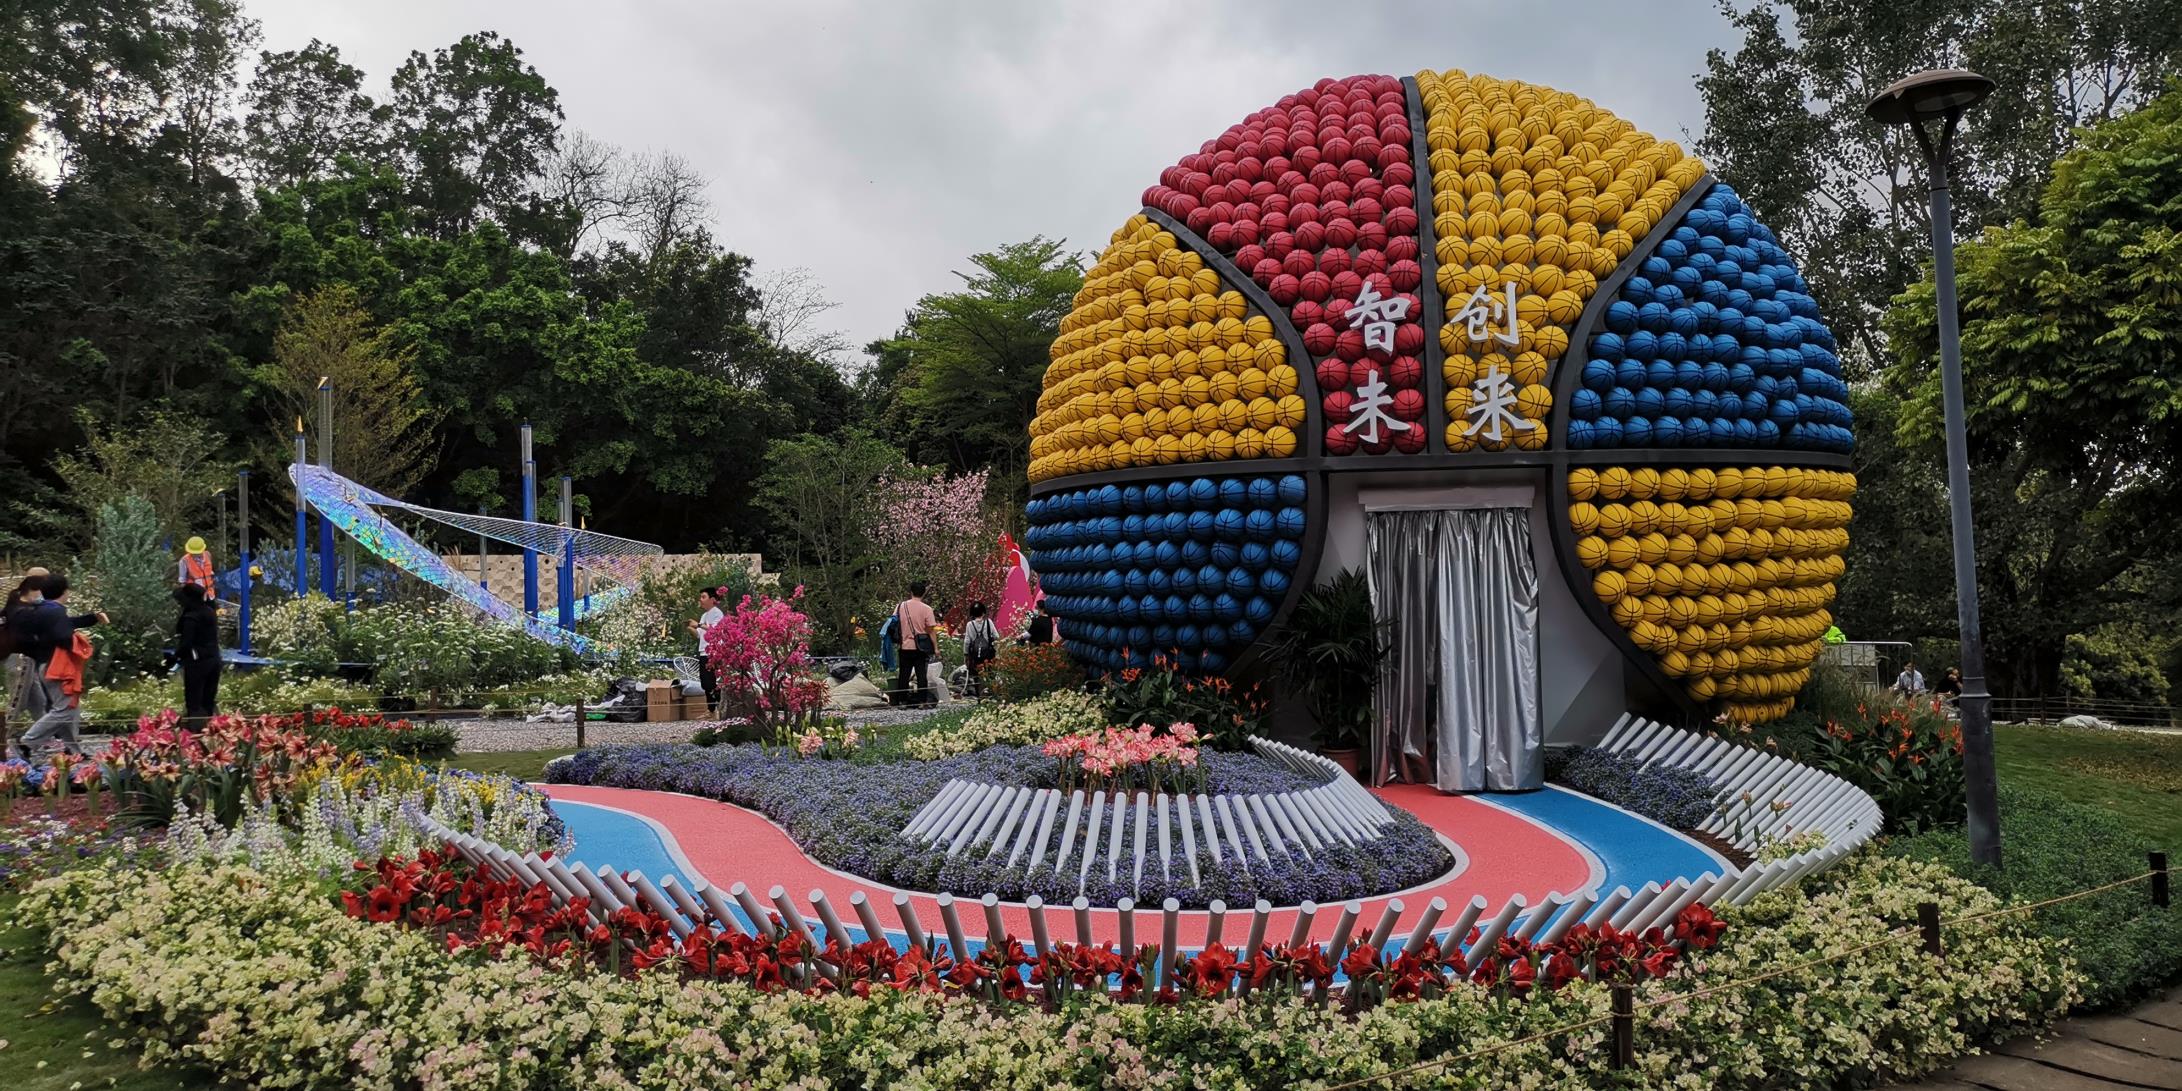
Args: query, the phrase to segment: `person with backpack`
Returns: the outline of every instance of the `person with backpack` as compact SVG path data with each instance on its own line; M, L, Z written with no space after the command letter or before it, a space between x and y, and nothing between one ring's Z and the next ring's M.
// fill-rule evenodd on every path
M46 740L58 737L66 750L80 754L77 732L80 724L80 696L83 688L82 669L88 650L78 630L107 622L105 613L70 615L64 605L71 586L65 573L46 576L42 586L43 603L29 617L28 635L31 646L25 651L32 659L37 679L43 687L47 710L24 734L17 745L19 754L29 761Z
M937 623L936 614L924 600L927 584L918 579L910 584L908 598L899 603L894 613L895 629L892 639L897 642L899 667L895 684L895 700L902 703L922 705L933 700L926 675L927 667L936 651L934 627Z
M969 619L963 632L964 654L968 676L968 694L978 699L985 696L981 673L984 664L996 658L1001 635L995 622L989 617L986 603L976 601L969 609Z
M32 624L30 618L43 603L42 588L48 570L34 566L7 596L4 606L0 606L0 661L8 687L7 708L9 715L21 714L34 721L45 713L44 688L38 681L30 655L29 631Z

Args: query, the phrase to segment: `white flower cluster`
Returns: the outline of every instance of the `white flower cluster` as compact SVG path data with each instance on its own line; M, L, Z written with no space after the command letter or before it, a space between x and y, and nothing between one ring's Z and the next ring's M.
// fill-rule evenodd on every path
M931 731L905 739L904 750L912 759L927 760L965 754L996 745L1034 745L1062 737L1097 730L1107 724L1107 711L1097 699L1075 690L1061 690L1019 703L982 705L957 727Z

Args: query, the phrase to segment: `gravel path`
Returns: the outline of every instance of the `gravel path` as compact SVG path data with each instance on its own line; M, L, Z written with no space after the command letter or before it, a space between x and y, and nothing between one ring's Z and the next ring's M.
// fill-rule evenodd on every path
M489 752L531 750L576 746L576 732L574 723L526 723L518 719L448 721L459 733L458 752ZM586 745L616 745L688 741L703 721L620 723L592 721L585 726ZM887 707L853 711L842 715L853 725L882 727L916 722L945 711L969 707L968 703L955 703L940 709Z

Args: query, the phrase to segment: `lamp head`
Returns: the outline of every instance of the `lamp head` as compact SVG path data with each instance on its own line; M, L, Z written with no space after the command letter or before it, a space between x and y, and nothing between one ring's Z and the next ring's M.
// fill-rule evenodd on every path
M1962 112L1988 96L1995 86L1993 81L1974 72L1962 69L1935 69L1912 74L1884 88L1867 106L1867 116L1883 124L1913 124Z

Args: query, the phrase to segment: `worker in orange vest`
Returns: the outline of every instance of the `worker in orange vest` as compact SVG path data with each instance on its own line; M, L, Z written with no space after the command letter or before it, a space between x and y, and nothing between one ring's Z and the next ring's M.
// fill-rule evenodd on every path
M209 553L207 544L201 537L193 536L185 544L185 553L178 566L178 584L199 586L203 591L205 600L210 601L216 597L216 582L213 561Z

